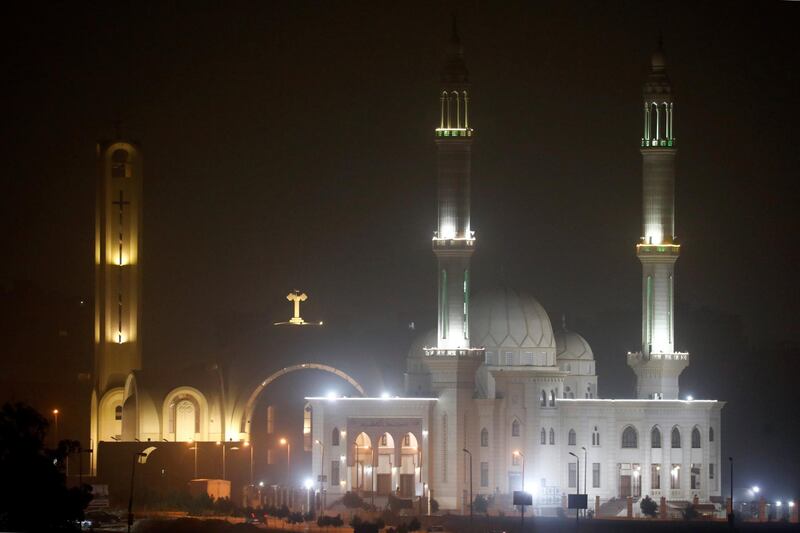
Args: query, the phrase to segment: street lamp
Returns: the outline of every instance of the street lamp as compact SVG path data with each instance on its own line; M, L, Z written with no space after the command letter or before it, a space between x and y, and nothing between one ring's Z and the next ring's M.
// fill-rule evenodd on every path
M754 494L758 494L760 491L760 487L756 486L754 486L753 485L752 490Z
M469 458L469 467L470 489L470 520L472 523L473 517L473 482L472 459L472 453L467 449L463 447L463 451L467 454ZM524 488L524 475L523 477L523 490Z
M581 448L584 452L584 494L587 494L587 486L588 478L587 474L588 456L588 451L586 447L582 446Z
M194 451L194 479L198 479L198 452L199 442L189 439L188 443L193 445L189 449Z
M131 475L130 490L128 506L127 528L127 532L130 533L131 528L133 521L133 515L132 513L134 490L135 468L137 463L145 464L149 456L156 448L151 446L145 449L141 452L134 453L132 462Z
M289 483L291 483L290 470L290 459L291 455L290 451L291 447L290 442L285 438L281 438L279 441L280 445L287 447L287 476Z
M524 492L525 484L525 454L518 450L514 450L512 453L514 456L521 457L522 461L522 471L521 488L521 492ZM524 515L525 505L520 505L521 517L521 523L520 530L524 532Z
M324 464L325 466L324 457L324 453L325 449L323 443L319 439L315 439L315 443L319 445L321 452L320 475L319 479L320 487L320 491L322 499L322 509L324 512L325 506L325 502L324 479Z
M579 474L580 470L580 460L577 454L573 453L574 452L569 452L569 454L576 458L577 463L576 466L576 497L580 492L579 488L580 486ZM579 520L579 511L576 507L576 525Z
M223 467L222 472L222 476L223 480L226 480L226 453L227 443L225 442L217 441L216 444L221 445L222 449L222 465ZM231 450L238 450L239 448L235 446L231 446Z
M57 409L53 409L52 413L54 417L54 434L55 440L54 447L58 448L58 420L59 410Z
M733 460L732 456L729 456L730 470L730 513L728 516L729 523L731 527L733 527L734 519L734 510L733 487L734 480L733 471ZM756 486L755 489L759 489Z
M249 441L244 441L243 446L249 448L250 454L250 485L253 486L254 482L254 463L253 458L254 452L253 447Z
M311 489L313 486L313 480L309 478L307 478L304 482L304 487L306 488L307 492L307 512L311 513Z

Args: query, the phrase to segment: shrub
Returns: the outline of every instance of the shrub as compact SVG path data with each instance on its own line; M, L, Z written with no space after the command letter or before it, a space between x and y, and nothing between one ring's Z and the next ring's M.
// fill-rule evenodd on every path
M647 516L652 517L657 516L658 510L658 504L652 499L648 495L640 501L640 508L642 513Z
M693 504L689 504L683 509L682 513L684 520L693 520L699 517L699 513Z
M481 495L477 495L474 500L473 504L473 508L475 512L482 513L488 513L489 501L485 496Z
M359 508L363 506L364 502L362 498L357 494L353 492L347 492L342 498L342 503L345 507L350 508Z

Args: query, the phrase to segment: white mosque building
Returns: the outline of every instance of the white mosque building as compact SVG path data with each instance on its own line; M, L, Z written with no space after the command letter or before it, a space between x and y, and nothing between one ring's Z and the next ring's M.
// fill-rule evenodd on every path
M566 493L583 492L593 499L650 497L670 501L708 501L720 495L720 418L722 401L679 399L679 374L689 363L689 354L675 351L673 270L681 248L675 237L673 97L661 49L654 54L643 94L643 226L636 252L642 264L642 344L626 358L637 377L636 399L601 399L598 394L598 380L592 349L580 334L552 324L546 311L533 296L506 287L470 295L470 261L478 242L470 220L471 151L475 132L469 120L470 86L460 43L454 30L442 72L439 100L441 116L434 135L438 153L438 225L431 244L438 263L438 326L416 340L408 353L404 397L369 398L357 380L329 361L293 360L260 375L249 365L225 369L215 364L170 375L142 370L141 305L142 151L136 144L122 140L99 144L95 248L95 362L91 408L92 472L110 475L127 464L132 446L160 443L162 458L207 444L251 443L251 422L259 395L272 381L289 372L314 368L344 378L361 397L308 397L303 435L312 452L313 480L327 493L327 503L348 492L397 496L428 502L433 496L443 510L463 512L469 508L469 492L506 498L521 488L533 494L535 507L560 506ZM296 295L295 318L273 329L294 345L320 334L326 328L309 328L296 310L303 295Z
M587 493L589 501L650 496L657 501L708 501L720 495L720 418L723 401L679 399L679 375L689 363L689 354L675 351L673 270L681 248L675 236L674 199L674 164L677 144L673 135L674 100L661 48L654 54L643 92L643 227L636 251L642 266L642 345L626 357L637 378L636 399L605 399L598 397L598 380L592 349L580 334L552 324L543 306L532 296L507 287L470 295L470 258L478 243L470 218L471 149L475 132L469 120L470 86L460 43L454 31L442 72L439 100L442 115L434 136L438 152L438 227L431 244L438 261L438 327L417 339L408 353L404 397L379 398L307 397L312 417L313 477L327 492L328 501L349 491L436 499L442 509L464 512L469 509L469 492L506 498L516 489L532 493L535 507L562 506L565 493Z

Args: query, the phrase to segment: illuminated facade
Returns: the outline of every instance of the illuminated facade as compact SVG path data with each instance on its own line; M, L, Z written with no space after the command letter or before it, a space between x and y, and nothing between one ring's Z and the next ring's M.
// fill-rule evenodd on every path
M675 351L673 315L673 268L679 252L674 229L674 168L673 101L662 50L654 53L644 93L643 176L643 237L636 251L643 266L643 338L641 351L628 355L628 362L637 374L637 399L600 399L593 351L584 337L562 325L554 328L546 311L534 297L504 286L469 296L470 259L476 242L470 223L470 152L475 134L469 121L470 90L460 42L455 31L445 60L440 97L440 121L434 133L438 157L438 229L432 242L438 262L438 326L416 340L408 353L404 398L309 398L314 439L313 479L321 479L329 502L351 490L378 499L394 494L414 500L423 511L433 497L443 509L468 513L470 485L475 493L493 497L497 508L513 513L511 493L523 489L533 494L536 511L547 514L564 505L566 494L581 491L605 504L600 514L626 513L625 499L637 500L646 495L676 505L696 499L706 502L720 497L720 416L723 403L713 400L679 400L678 375L688 364L688 354ZM408 434L409 447L396 444Z

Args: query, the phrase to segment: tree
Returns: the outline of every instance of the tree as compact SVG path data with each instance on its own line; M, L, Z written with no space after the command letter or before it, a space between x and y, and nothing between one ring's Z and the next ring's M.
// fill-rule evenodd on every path
M27 531L39 531L75 528L76 521L83 519L83 512L91 499L91 488L87 485L67 490L65 476L60 469L67 455L78 444L73 441L62 441L55 450L45 448L44 444L48 426L46 419L32 407L21 403L5 403L0 411L0 499L0 530ZM46 502L46 506L42 508L42 502Z
M648 496L645 496L640 503L640 508L642 513L647 516L652 517L656 517L658 512L658 504Z
M682 513L684 520L693 520L699 517L699 513L694 505L690 503L683 509Z
M482 495L476 495L473 505L474 511L480 513L487 513L490 504L489 499Z

